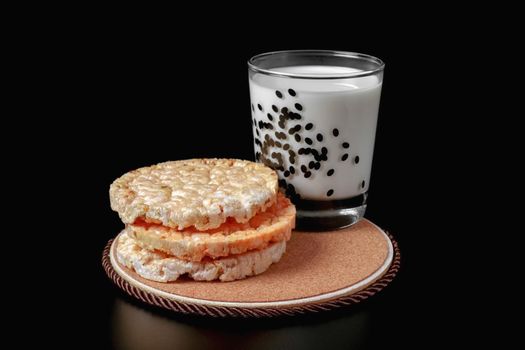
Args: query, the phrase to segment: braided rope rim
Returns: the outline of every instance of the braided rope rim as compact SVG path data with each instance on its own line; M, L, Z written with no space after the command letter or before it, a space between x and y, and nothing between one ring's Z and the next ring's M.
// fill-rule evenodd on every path
M151 305L155 305L162 308L185 314L196 314L204 316L221 317L272 317L284 315L292 316L298 314L304 314L310 312L317 312L326 311L341 307L347 307L365 300L385 288L394 278L398 272L400 267L401 254L397 243L391 234L387 233L392 243L394 251L394 256L391 265L385 274L379 279L364 289L358 292L331 300L314 304L285 307L275 308L277 307L265 308L260 307L252 308L213 306L180 302L161 297L142 290L130 284L115 272L110 262L109 253L113 239L109 240L103 252L102 259L102 264L105 271L109 278L121 289L131 296Z

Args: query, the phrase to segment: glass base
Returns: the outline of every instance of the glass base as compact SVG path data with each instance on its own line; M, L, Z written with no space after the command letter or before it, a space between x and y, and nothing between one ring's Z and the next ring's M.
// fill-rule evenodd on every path
M297 209L296 222L296 229L300 231L329 231L344 228L353 225L363 218L366 210L366 202L367 192L359 196L345 200L323 201L299 200L295 204Z

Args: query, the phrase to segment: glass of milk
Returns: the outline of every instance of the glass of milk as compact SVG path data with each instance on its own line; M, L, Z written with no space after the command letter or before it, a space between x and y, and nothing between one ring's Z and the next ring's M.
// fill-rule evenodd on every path
M293 200L297 210L297 228L303 230L330 230L349 226L360 220L365 213L371 170L378 111L383 77L384 64L380 59L364 54L348 52L317 50L267 52L253 57L248 62L255 159L278 171L280 188Z

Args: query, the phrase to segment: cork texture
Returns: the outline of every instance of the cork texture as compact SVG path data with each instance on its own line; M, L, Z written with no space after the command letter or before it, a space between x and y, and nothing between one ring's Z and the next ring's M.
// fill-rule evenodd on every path
M285 253L280 262L272 266L263 274L242 280L230 282L199 282L184 278L170 283L163 283L151 281L142 278L132 271L121 265L129 275L140 282L162 291L187 297L216 301L231 302L264 302L283 301L315 296L332 292L355 284L367 278L381 267L388 255L388 241L378 228L367 220L363 220L350 228L322 233L294 231Z

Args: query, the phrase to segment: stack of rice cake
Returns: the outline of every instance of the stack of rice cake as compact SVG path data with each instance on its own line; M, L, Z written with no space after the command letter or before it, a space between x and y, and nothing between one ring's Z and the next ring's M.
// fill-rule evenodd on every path
M126 227L117 238L117 258L120 263L132 269L146 279L162 282L173 281L186 274L195 280L212 280L231 281L262 273L281 258L285 251L287 242L295 225L295 207L278 189L277 173L264 165L243 160L225 159L194 159L166 162L132 171L115 180L110 187L111 206L119 215Z

